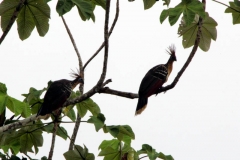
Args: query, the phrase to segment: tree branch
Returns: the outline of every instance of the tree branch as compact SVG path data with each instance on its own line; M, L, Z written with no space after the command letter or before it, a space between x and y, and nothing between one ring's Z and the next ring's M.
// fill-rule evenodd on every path
M215 2L225 6L228 8L229 8L239 13L240 13L240 11L230 6L216 0L212 0Z
M114 95L118 96L132 99L140 97L138 96L139 95L135 93L125 92L120 91L111 89L108 87L103 87L105 88L101 88L99 91L99 93L102 93Z
M58 122L56 122L58 121L54 122L54 124L52 136L52 140L51 147L49 153L48 160L52 160L54 150L55 144L56 135L58 127Z
M68 26L63 16L61 16L63 22L68 34L70 39L72 43L78 58L79 64L80 73L82 73L82 71L83 65L81 57L77 47L74 39Z
M70 38L76 52L78 58L79 64L80 75L81 75L83 79L84 77L84 73L82 60L80 54L76 45L73 37L68 26L67 25L65 20L63 16L61 16L62 19L65 27ZM69 148L69 150L73 150L74 143L77 135L81 120L81 118L78 113L77 118L74 128L70 143ZM79 86L80 95L81 94L83 94L83 84Z
M1 127L0 128L0 133L2 133L8 130L13 130L21 127L24 126L29 123L36 120L36 114L35 114L31 116L20 121L18 121L13 123L7 124L9 125L5 125Z
M0 39L0 44L1 44L10 30L18 15L20 10L22 9L20 8L24 5L25 1L26 0L20 0L20 1L15 10L8 24L8 25L2 35Z
M109 36L110 37L115 26L119 16L119 0L117 0L116 5L116 11L114 20L108 34ZM105 44L105 42L103 42L99 48L92 56L93 57L89 57L91 58L84 64L83 69L83 71L86 67L96 55L99 55L97 54L101 51Z

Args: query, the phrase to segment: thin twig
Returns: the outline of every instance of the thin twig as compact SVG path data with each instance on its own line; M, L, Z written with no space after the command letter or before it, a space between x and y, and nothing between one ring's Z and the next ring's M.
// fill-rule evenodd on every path
M117 0L116 7L116 11L114 20L108 34L109 36L110 37L115 26L119 16L119 0ZM84 64L83 69L84 70L89 63L89 61L90 63L92 59L97 55L98 55L98 54L102 49L103 48L105 43L103 42L99 48L92 56L93 57L89 57L91 58Z
M80 126L81 118L78 113L77 116L77 117L73 132L73 133L70 140L69 150L73 150L74 145L77 135L78 131Z
M99 91L99 93L103 93L107 94L114 95L118 96L132 99L140 97L138 96L139 95L135 93L125 92L120 91L111 89L108 87L103 87L105 88L101 88Z
M190 54L187 60L181 69L178 73L173 82L169 85L165 87L162 87L159 91L158 93L164 92L175 87L179 80L182 75L192 60L192 59L194 56L198 48L200 41L201 32L202 22L203 21L202 17L199 17L198 28L198 29L194 45ZM202 2L204 5L204 9L205 11L205 7L206 3L205 0L202 0Z
M212 0L215 2L225 6L228 8L229 8L239 13L240 13L240 11L228 5L223 3L216 0Z
M20 0L20 1L15 10L8 24L8 25L2 35L0 39L0 44L1 44L10 30L17 17L19 13L19 12L24 4L26 0Z
M63 22L69 36L74 48L78 58L79 65L80 73L82 73L82 69L83 65L81 57L77 47L74 39L68 26L63 16L61 16Z
M52 136L52 140L51 147L49 153L48 160L52 160L54 150L55 144L56 135L58 127L58 122L55 122L54 124Z

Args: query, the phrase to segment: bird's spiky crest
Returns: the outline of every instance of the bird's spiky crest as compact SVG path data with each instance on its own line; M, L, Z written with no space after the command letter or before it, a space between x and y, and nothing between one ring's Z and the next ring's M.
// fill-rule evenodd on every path
M168 48L168 50L165 51L172 56L176 56L175 55L176 48L174 44L170 45Z
M80 72L80 70L78 69L76 69L76 73L72 68L71 71L70 76L74 78L76 78L81 77Z

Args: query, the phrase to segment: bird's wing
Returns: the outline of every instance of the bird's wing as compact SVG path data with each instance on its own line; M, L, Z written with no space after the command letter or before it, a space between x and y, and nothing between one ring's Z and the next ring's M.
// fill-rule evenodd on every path
M52 83L48 89L44 97L44 101L42 105L42 107L39 112L41 112L37 114L40 115L48 114L57 109L61 107L69 97L71 93L71 88L69 88L69 84L67 83L71 83L66 80L60 80Z
M153 94L155 94L158 89L165 83L167 74L168 74L167 68L163 65L158 65L149 70L143 79L140 85L139 92L139 96L149 97L150 96Z

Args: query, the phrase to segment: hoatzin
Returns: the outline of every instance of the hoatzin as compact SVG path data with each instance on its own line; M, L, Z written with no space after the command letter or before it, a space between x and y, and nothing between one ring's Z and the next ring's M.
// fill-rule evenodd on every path
M63 106L63 105L69 97L71 93L72 90L79 84L83 84L84 82L81 76L75 73L72 73L72 75L75 79L72 81L64 79L52 82L52 83L48 89L44 97L44 100L37 114L37 118L44 119L48 119L51 113L54 111L59 113L62 110L60 110Z
M168 79L169 76L172 71L173 66L173 62L177 60L176 58L175 51L176 50L174 45L172 45L167 49L170 49L166 51L170 54L170 57L167 62L166 64L161 64L154 67L149 70L144 77L141 82L140 87L138 93L139 97L137 106L136 110L135 115L141 114L144 109L145 109L147 105L148 99L151 95L155 94L157 95L159 90L162 86Z

